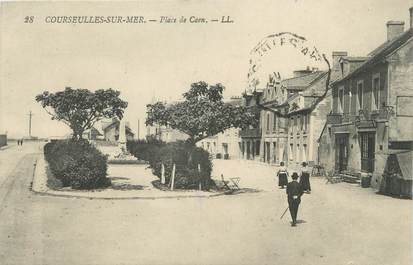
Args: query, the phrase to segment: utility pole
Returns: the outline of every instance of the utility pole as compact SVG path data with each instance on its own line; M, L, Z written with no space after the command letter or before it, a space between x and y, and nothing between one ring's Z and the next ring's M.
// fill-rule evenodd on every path
M31 138L31 126L32 116L35 115L31 112L33 111L29 111L29 115L28 113L29 117L29 138Z
M137 134L137 139L140 140L140 119L138 119L138 123Z

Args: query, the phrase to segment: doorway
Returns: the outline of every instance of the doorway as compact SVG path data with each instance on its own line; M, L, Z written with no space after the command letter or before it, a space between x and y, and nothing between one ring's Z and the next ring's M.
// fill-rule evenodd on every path
M375 133L373 132L369 132L367 133L360 133L360 137L361 157L361 170L364 172L372 173L374 171L375 151Z
M336 148L335 161L335 165L336 171L341 172L347 170L348 160L348 138L349 138L348 134L336 134L335 144Z

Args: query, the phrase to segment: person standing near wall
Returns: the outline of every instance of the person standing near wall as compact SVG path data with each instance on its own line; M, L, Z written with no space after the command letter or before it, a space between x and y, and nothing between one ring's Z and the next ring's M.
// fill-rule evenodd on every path
M312 192L311 191L310 178L310 170L308 167L306 162L303 162L302 164L300 180L300 183L302 187L303 191L305 191L308 193Z
M284 167L284 162L280 162L280 168L277 173L278 179L278 186L282 189L285 187L283 186L287 186L288 182L288 172L285 166Z

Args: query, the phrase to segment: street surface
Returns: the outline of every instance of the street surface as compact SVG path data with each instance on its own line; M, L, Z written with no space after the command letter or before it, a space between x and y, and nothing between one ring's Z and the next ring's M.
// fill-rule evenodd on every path
M239 161L215 161L214 175L225 171L226 177L241 176L241 187L259 189L263 191L209 198L162 199L150 200L97 200L53 197L36 195L30 191L34 163L40 151L39 144L25 143L23 147L13 146L0 152L0 264L82 265L93 264L267 264L353 264L367 265L372 264L411 264L412 236L411 228L412 220L411 201L377 195L370 190L344 183L326 185L323 179L312 179L312 193L304 195L298 214L299 223L297 227L291 227L289 213L280 221L280 216L287 205L285 191L275 187L273 168Z

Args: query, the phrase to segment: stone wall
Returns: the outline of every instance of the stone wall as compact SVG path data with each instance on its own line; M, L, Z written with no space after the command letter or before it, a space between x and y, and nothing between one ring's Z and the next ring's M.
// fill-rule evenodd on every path
M7 135L5 134L1 134L0 137L0 147L7 145Z
M394 109L396 116L390 120L389 129L389 140L394 141L413 141L413 72L413 41L409 41L389 58L389 75L390 85L389 89L391 92L389 96L389 105L394 107Z
M318 147L318 141L321 136L323 129L326 124L326 117L330 112L332 103L331 90L326 96L319 104L311 114L311 119L313 119L312 126L313 126L312 131L313 135L312 140L313 141L311 149L312 154L308 156L317 164L322 162L319 156L320 152L327 151L329 154L330 150L325 150L325 146L320 150Z

